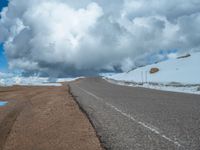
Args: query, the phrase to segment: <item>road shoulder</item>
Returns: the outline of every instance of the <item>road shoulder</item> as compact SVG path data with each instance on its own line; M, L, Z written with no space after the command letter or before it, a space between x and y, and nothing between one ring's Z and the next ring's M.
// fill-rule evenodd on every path
M67 86L57 87L18 87L0 88L0 99L3 100L8 101L7 105L3 107L0 107L0 130L5 131L0 136L0 143L1 145L0 150L12 150L16 149L25 150L33 149L42 150L56 150L54 149L64 150L68 149L73 150L79 150L77 149L86 150L97 150L102 149L98 138L92 126L86 116L81 111L71 95Z

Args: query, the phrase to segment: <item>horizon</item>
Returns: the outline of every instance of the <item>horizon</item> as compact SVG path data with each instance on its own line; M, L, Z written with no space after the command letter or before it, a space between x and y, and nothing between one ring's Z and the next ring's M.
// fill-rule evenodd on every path
M107 149L112 150L200 150L200 69L200 0L0 0L0 137L0 150L103 150Z

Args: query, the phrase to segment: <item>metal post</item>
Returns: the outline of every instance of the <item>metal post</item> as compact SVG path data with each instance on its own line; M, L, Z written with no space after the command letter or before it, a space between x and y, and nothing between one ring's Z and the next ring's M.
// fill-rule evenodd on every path
M141 79L143 85L143 71L141 71Z

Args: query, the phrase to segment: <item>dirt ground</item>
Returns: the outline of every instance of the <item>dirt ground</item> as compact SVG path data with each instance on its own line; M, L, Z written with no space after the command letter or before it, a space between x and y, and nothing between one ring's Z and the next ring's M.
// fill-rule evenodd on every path
M8 104L6 106L0 107L0 150L98 150L102 149L100 143L92 126L85 115L81 111L76 103L73 99L69 92L67 85L59 87L33 87L23 86L5 87L0 87L0 101L8 101Z

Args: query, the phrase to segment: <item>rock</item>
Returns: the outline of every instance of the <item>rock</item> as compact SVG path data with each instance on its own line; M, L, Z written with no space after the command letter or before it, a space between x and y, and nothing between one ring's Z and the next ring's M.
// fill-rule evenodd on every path
M188 53L189 54L186 54L182 56L177 57L177 59L180 59L189 57L192 56Z
M151 68L150 71L151 74L156 73L159 71L159 68Z

